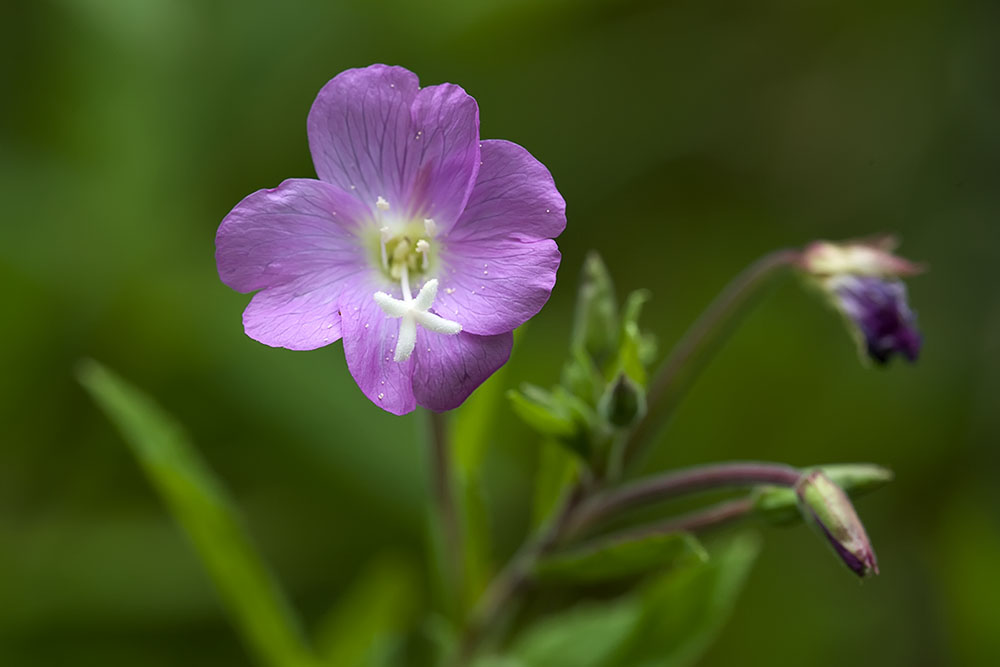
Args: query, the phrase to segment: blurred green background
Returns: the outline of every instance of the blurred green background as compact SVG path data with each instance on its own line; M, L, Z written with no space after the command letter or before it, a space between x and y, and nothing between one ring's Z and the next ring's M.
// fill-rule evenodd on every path
M798 463L867 460L893 467L898 481L859 503L884 573L861 587L805 528L766 529L764 552L733 617L704 665L1000 665L995 602L1000 586L999 410L1000 386L998 263L1000 6L994 0L838 1L473 0L356 2L176 0L42 0L5 4L0 29L3 102L0 106L0 278L4 303L0 339L0 665L242 665L248 661L194 555L143 478L123 442L72 377L78 359L94 356L151 393L180 419L244 510L251 531L311 627L373 557L421 562L426 491L420 417L392 418L365 400L346 372L340 344L309 353L272 350L244 337L239 316L248 299L225 288L215 276L213 237L219 221L242 196L290 177L314 176L305 135L306 113L319 87L341 70L380 61L409 67L427 84L449 81L463 85L480 103L483 137L516 140L549 166L569 206L561 275L549 306L526 328L509 367L508 382L555 383L569 330L578 271L587 249L601 251L621 291L648 286L655 295L644 319L666 348L735 271L771 248L882 231L900 233L905 256L930 263L933 271L910 284L927 345L918 365L864 370L836 316L790 279L775 288L713 362L666 432L651 469L735 457ZM536 446L528 432L505 412L487 459L498 560L510 552L525 531Z

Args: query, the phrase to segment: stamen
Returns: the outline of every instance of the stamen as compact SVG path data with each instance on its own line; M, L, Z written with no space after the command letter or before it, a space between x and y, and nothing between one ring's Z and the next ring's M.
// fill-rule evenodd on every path
M421 254L421 270L427 270L429 262L429 255L430 245L426 240L420 239L416 244L416 251Z
M428 236L432 237L436 236L437 226L434 220L430 218L426 218L424 221L425 230Z
M382 197L383 196L378 196L376 203L376 207L380 210L384 211L389 210L390 206L389 202Z

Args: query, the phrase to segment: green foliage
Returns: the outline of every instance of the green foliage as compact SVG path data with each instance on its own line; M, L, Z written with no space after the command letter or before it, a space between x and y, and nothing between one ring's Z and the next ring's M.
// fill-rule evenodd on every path
M319 624L316 634L317 649L324 662L331 667L378 667L400 663L395 653L413 620L419 601L418 594L419 576L410 563L398 557L382 557L374 561L354 579L349 590L340 597L336 605Z
M893 475L891 471L883 467L871 464L830 464L815 467L823 471L833 482L847 493L852 499L880 488L893 479ZM771 523L782 525L796 523L801 519L796 493L792 488L767 486L758 489L754 502L754 512Z
M684 667L694 664L709 646L729 616L759 551L759 537L746 532L710 550L711 556L707 561L671 571L663 575L641 591L641 622L631 633L628 643L616 653L613 665L624 667Z
M524 632L511 648L510 653L524 667L605 667L616 663L611 661L612 656L627 639L639 623L642 612L641 606L634 597L628 596L623 599L607 603L584 604L557 615L540 620Z
M535 575L541 582L592 583L640 575L653 570L679 566L707 560L707 554L696 538L685 533L650 535L633 539L606 539L565 552L552 555L538 562L535 571Z
M531 526L537 529L550 517L558 504L564 497L571 483L578 479L580 459L566 448L551 440L541 442L535 479Z
M616 437L643 417L646 410L645 386L648 375L648 367L654 360L656 347L653 337L640 331L638 320L643 304L651 298L648 290L636 290L627 297L624 308L619 311L610 274L597 253L590 252L584 263L567 359L563 366L560 385L550 390L527 384L508 394L514 412L541 436L560 443L575 453L590 466L599 470L607 469Z
M157 489L173 516L195 547L247 647L262 665L277 667L316 667L316 662L306 647L297 622L281 590L254 547L242 522L224 490L174 420L150 399L97 362L85 361L79 367L80 381L121 432L152 485Z
M759 550L759 541L754 534L742 534L713 548L709 558L689 558L681 565L649 579L637 590L610 601L584 603L536 622L525 629L502 658L495 657L478 662L475 666L547 667L686 667L698 660L727 619Z

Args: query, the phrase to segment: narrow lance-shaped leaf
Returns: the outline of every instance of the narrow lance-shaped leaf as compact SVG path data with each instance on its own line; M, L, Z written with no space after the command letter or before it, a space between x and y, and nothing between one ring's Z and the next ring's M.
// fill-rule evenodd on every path
M283 593L256 550L226 493L173 419L149 398L96 362L86 360L79 369L79 380L121 432L151 483L162 497L171 513L194 545L247 647L260 664L276 667L314 667L317 663L304 641L299 626Z

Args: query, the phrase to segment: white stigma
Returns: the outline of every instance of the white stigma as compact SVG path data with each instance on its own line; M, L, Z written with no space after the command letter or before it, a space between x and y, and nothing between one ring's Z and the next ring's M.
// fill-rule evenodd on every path
M379 291L374 294L374 299L388 317L401 319L393 361L401 362L409 359L415 347L417 324L432 332L448 335L458 334L462 329L460 324L429 312L437 295L438 279L430 279L424 284L415 298L412 297L408 280L408 272L404 264L401 281L403 299L399 300L384 292Z
M376 203L376 207L381 211L385 211L389 210L390 206L389 202L382 197L383 196L378 196Z

